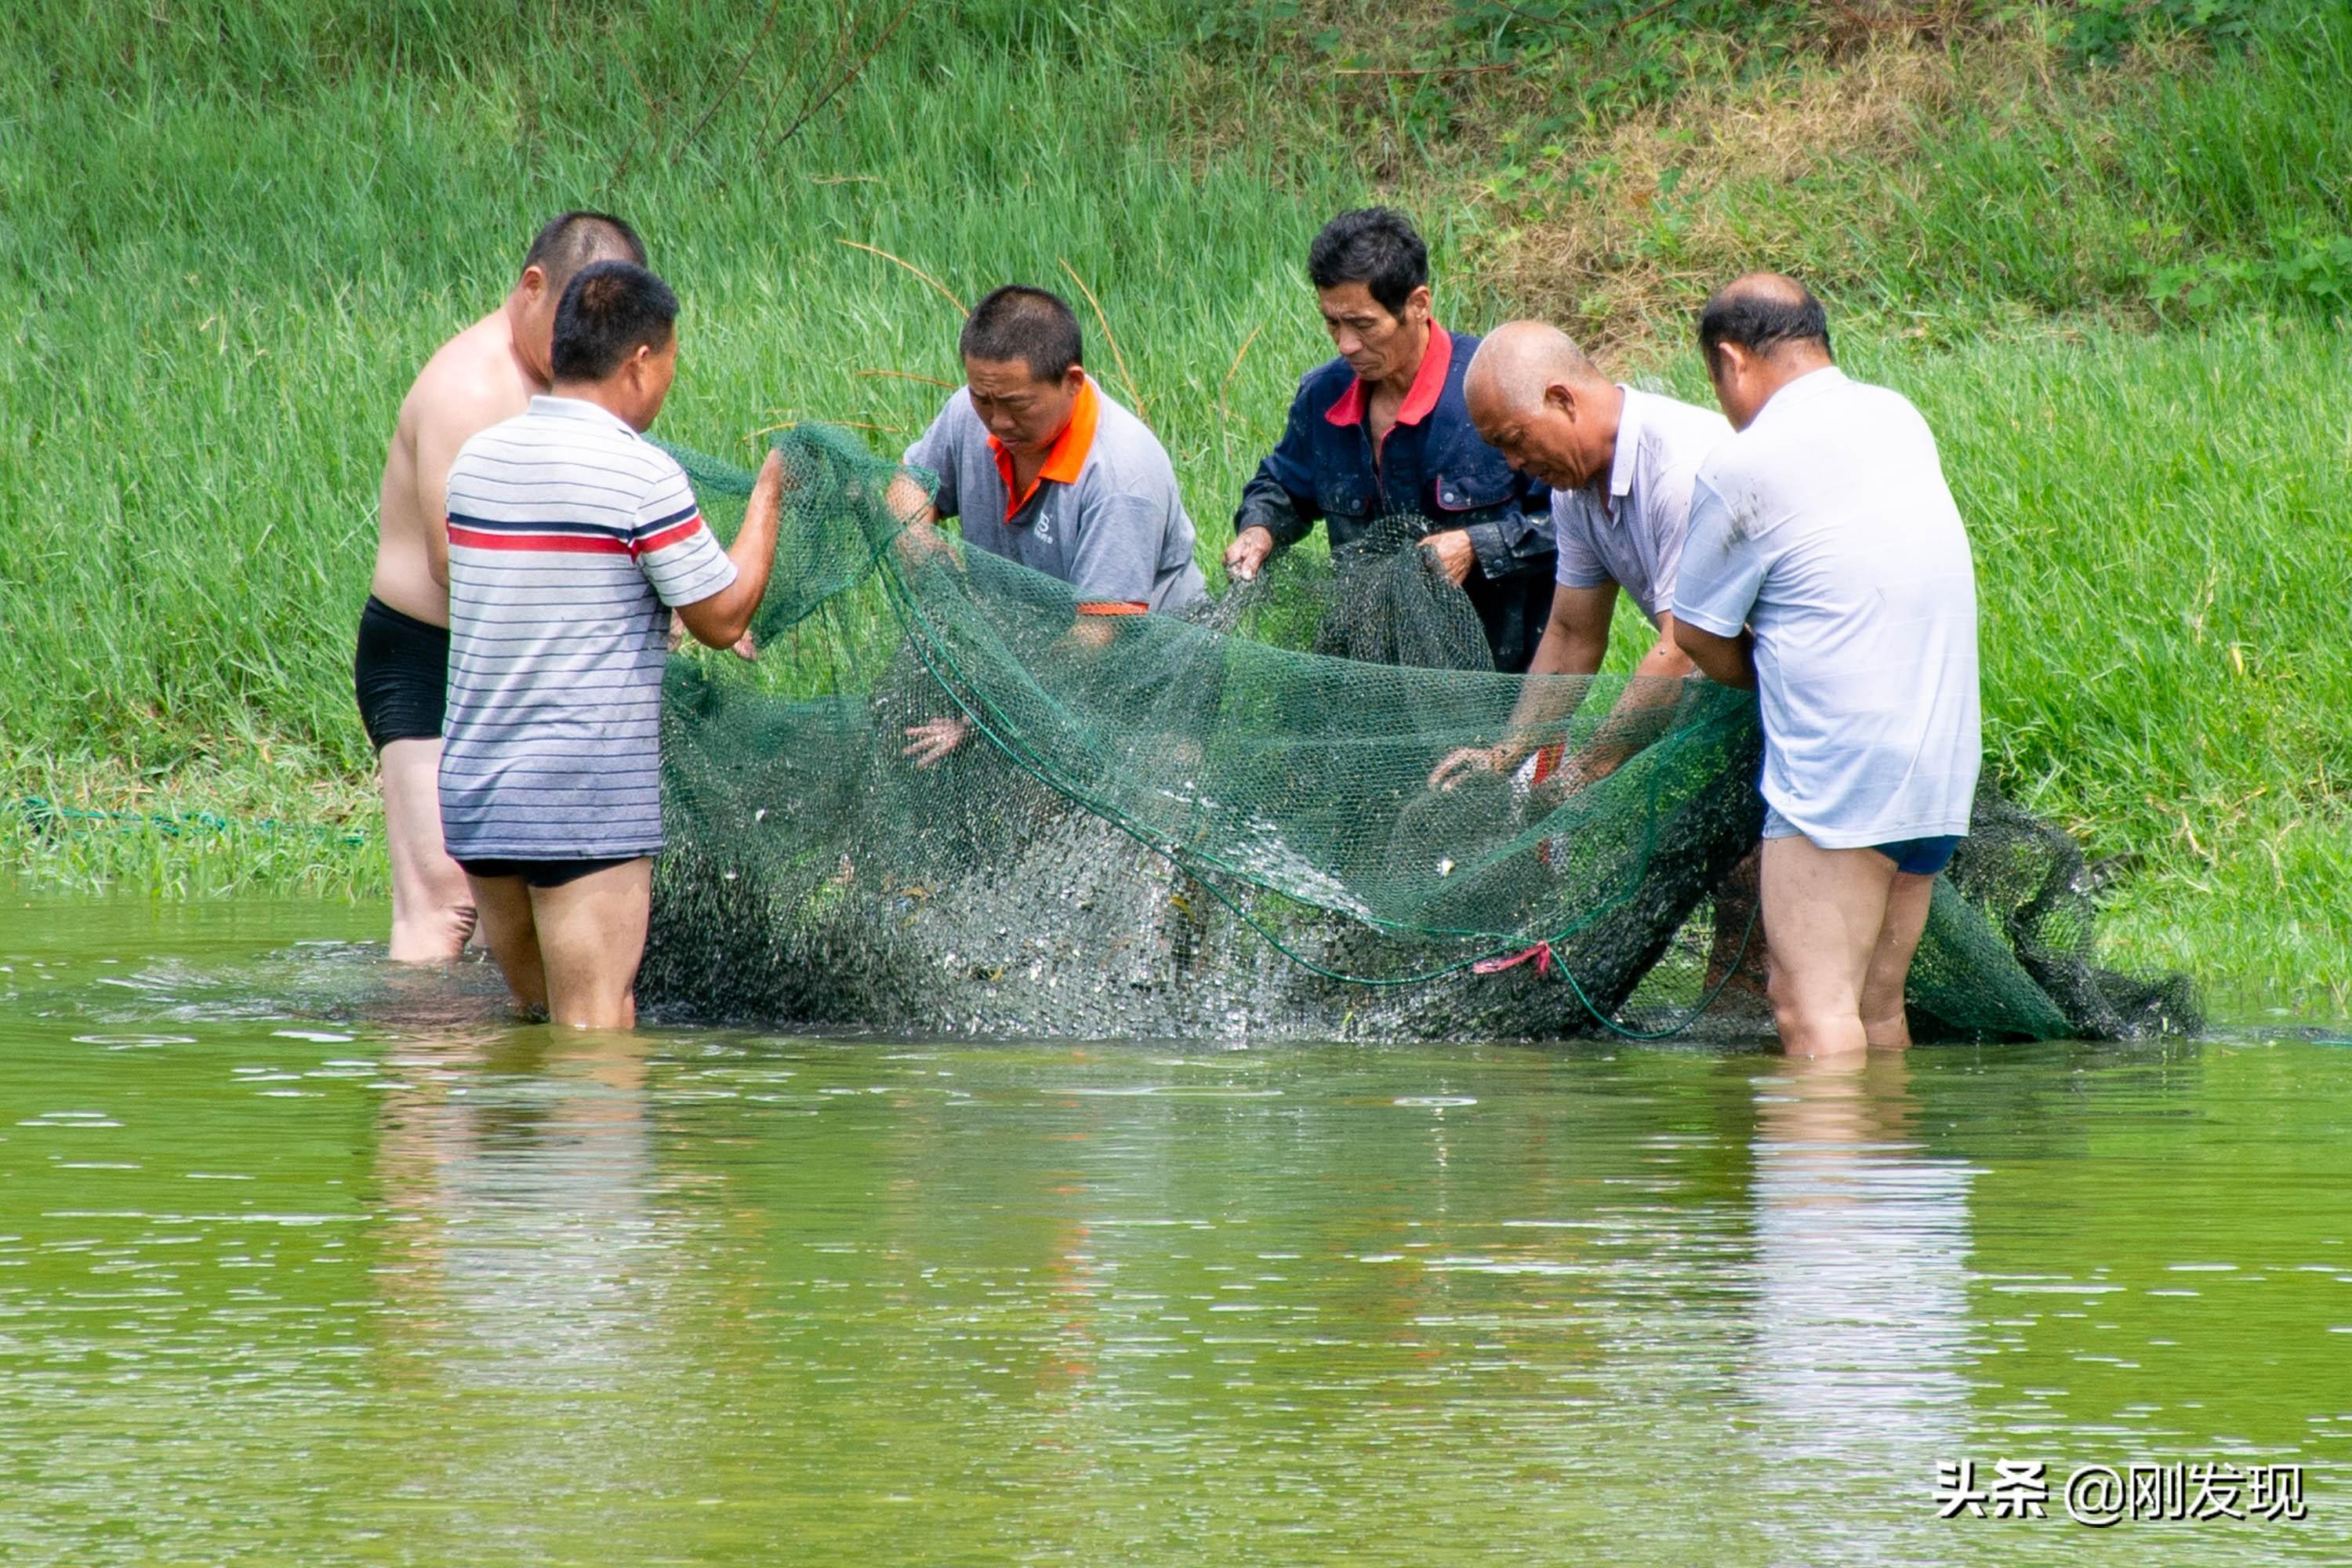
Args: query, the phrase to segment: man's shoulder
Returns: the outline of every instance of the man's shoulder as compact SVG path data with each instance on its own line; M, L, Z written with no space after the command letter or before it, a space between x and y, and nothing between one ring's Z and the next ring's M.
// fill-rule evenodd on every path
M1466 381L1468 367L1483 339L1475 333L1449 332L1449 359L1445 374L1438 388L1433 421L1457 437L1467 437L1480 447L1490 450L1470 416L1466 398Z
M1843 390L1852 407L1864 410L1891 424L1902 426L1915 425L1924 429L1927 424L1924 415L1907 396L1892 387L1848 379Z
M1883 458L1913 457L1934 448L1933 433L1920 410L1902 393L1885 385L1855 380L1840 373L1802 400L1782 410L1770 403L1744 436L1764 429L1767 451L1785 445L1817 452L1839 452Z
M488 473L512 467L561 467L571 483L581 488L643 495L664 486L687 483L683 468L666 450L616 421L568 416L536 405L476 432L462 446L451 473Z
M1553 542L1564 561L1580 560L1594 564L1601 561L1610 535L1608 517L1588 488L1566 491L1552 489L1549 515L1552 527Z
M1175 483L1172 461L1156 434L1138 416L1097 387L1098 411L1094 447L1089 455L1089 475L1122 492L1172 490Z
M1747 484L1754 475L1769 468L1776 444L1772 434L1752 424L1746 428L1729 432L1696 461L1694 469L1695 482L1722 495Z
M959 386L944 400L938 413L913 445L918 447L933 443L945 443L951 447L975 439L984 439L987 433L971 404L969 388Z
M1637 481L1654 485L1671 479L1685 483L1714 453L1735 436L1729 423L1718 411L1634 387L1626 389L1629 402L1638 400L1639 447L1635 473Z
M497 464L520 445L528 441L528 411L492 421L475 430L461 441L451 467L451 478Z
M1733 434L1729 422L1717 408L1691 403L1669 395L1630 386L1627 396L1639 402L1644 431L1654 431L1667 446L1684 446L1697 440L1718 444Z
M1567 489L1553 488L1549 490L1549 510L1556 530L1568 530L1571 534L1587 535L1591 533L1600 514L1596 498L1591 486Z
M514 358L511 338L504 331L502 320L494 314L472 324L445 342L423 365L402 405L402 422L446 428L453 424L466 425L468 434L523 412L537 390Z
M1319 398L1320 402L1311 402L1312 412L1319 415L1342 395L1356 379L1355 373L1343 357L1335 357L1307 371L1299 379L1296 401L1305 403Z
M972 404L969 386L958 386L944 401L933 423L934 428L952 429L960 433L972 429L985 435L985 429Z

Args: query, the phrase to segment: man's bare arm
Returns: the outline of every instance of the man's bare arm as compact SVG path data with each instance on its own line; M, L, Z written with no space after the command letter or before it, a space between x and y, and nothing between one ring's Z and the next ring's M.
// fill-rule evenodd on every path
M895 514L909 525L932 523L938 518L930 498L919 483L907 472L901 471L893 477L886 491L886 503Z
M1600 781L1612 773L1652 739L1654 710L1672 707L1680 698L1680 683L1695 668L1676 641L1676 623L1670 614L1660 617L1659 638L1634 668L1633 675L1587 745L1561 767L1561 781L1571 791Z
M1737 637L1722 637L1683 620L1675 622L1674 637L1682 651L1702 673L1720 685L1753 690L1756 683L1752 657L1752 634L1745 630Z
M1696 667L1677 642L1678 624L1669 613L1661 616L1657 641L1638 664L1633 673L1635 679L1648 682L1682 679L1691 674ZM1664 700L1672 701L1675 694L1669 689L1648 683L1643 689L1650 691L1664 691Z
M1603 659L1619 589L1613 583L1590 588L1556 587L1549 620L1528 674L1531 677L1589 676L1598 671ZM1432 786L1449 789L1466 769L1480 767L1506 773L1539 744L1543 734L1568 720L1580 701L1583 690L1564 680L1530 679L1523 684L1505 739L1493 747L1458 749L1441 761L1429 777Z
M949 539L937 525L940 515L927 489L910 475L903 470L894 477L885 493L885 505L903 524L894 542L903 566L919 567L950 546Z
M697 640L713 648L731 648L744 637L767 588L774 559L780 521L783 475L781 452L772 449L761 468L746 507L742 525L727 553L738 570L734 583L719 593L676 610L680 621Z

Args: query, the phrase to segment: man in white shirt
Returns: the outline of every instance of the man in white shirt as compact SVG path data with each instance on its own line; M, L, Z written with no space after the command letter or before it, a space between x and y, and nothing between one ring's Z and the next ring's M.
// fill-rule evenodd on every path
M1774 1007L1783 1046L1792 1054L1824 1056L1908 1046L1903 986L1928 911L1933 882L1966 831L1980 761L1976 603L1970 550L1927 423L1899 394L1848 380L1832 365L1824 312L1802 286L1777 274L1751 274L1720 289L1701 310L1698 339L1719 401L1738 433L1700 465L1673 608L1678 643L1711 679L1758 689L1767 750L1761 788L1768 809L1760 871Z
M1695 478L1701 460L1732 431L1717 413L1609 382L1567 336L1543 321L1506 323L1481 342L1465 379L1465 404L1480 435L1519 473L1530 474L1551 487L1550 517L1559 551L1549 617L1528 672L1532 676L1591 676L1601 667L1619 592L1627 592L1660 635L1633 672L1638 679L1617 705L1621 719L1671 702L1676 681L1694 668L1674 638L1673 601ZM1525 686L1505 740L1491 747L1457 749L1431 773L1431 784L1448 789L1472 768L1508 773L1555 735L1583 693L1575 682L1536 679ZM1612 724L1580 756L1564 762L1546 752L1537 767L1571 788L1604 777L1638 744L1637 724Z

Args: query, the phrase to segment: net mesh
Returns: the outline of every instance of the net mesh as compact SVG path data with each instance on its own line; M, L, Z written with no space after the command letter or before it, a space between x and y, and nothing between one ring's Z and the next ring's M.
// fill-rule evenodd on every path
M1706 682L1496 675L1471 601L1395 534L1339 557L1296 550L1194 616L1083 616L1069 587L898 517L890 492L901 471L838 430L805 426L777 436L787 478L775 574L754 626L758 660L689 649L668 661L662 739L667 833L639 998L653 1016L904 1033L1052 1037L1535 1038L1589 1033L1754 1032L1765 1023L1754 879L1760 735L1752 698ZM1910 997L1922 1037L2118 1037L2196 1026L2195 999L2183 981L2136 982L2094 966L2093 880L2071 840L2008 804L1988 798L1976 834L1940 885ZM1560 740L1513 776L1472 770L1449 790L1428 782L1440 758L1505 735L1528 680L1560 719ZM715 527L730 533L752 475L731 464L678 450ZM928 766L910 745L961 737Z

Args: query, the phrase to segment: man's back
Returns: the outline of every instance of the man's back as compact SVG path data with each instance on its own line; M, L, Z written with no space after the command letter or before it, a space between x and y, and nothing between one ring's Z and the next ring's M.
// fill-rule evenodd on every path
M467 879L442 844L436 784L447 676L449 602L439 574L446 558L444 489L449 466L465 441L484 428L520 413L540 384L518 350L511 301L446 342L419 373L402 405L380 484L378 546L354 647L353 689L362 723L378 755L393 889L392 957L405 962L456 957L476 923Z
M380 489L378 546L370 592L381 602L402 614L436 626L448 624L447 593L432 574L436 535L446 515L444 494L448 467L467 440L481 431L522 413L534 395L544 390L517 355L509 317L503 308L479 320L445 343L424 365L403 402Z
M1925 420L1897 393L1850 381L1832 368L1790 381L1748 426L1701 465L1676 611L1710 633L1737 636L1742 616L1755 634L1758 685L1769 743L1764 791L1775 809L1824 848L1965 832L1979 762L1976 602L1969 545Z

